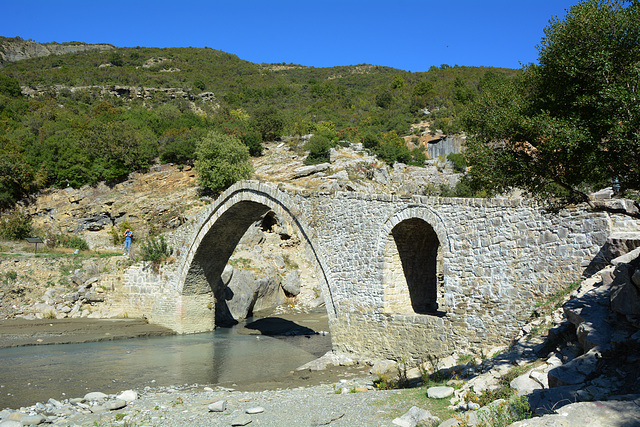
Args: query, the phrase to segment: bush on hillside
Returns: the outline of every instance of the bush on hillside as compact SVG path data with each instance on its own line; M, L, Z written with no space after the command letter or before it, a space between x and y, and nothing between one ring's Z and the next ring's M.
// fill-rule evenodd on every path
M201 140L196 143L196 160L195 165L198 176L199 185L204 189L214 194L218 194L239 180L248 179L252 176L253 170L250 161L249 148L236 137L219 133L215 131L211 131Z
M262 155L263 151L262 140L260 132L254 130L246 132L241 138L242 142L249 148L249 152L251 156L257 157Z
M108 232L111 237L111 241L115 246L120 245L124 243L124 234L127 229L129 229L133 232L134 230L127 219L117 224L117 226L113 226L109 232ZM135 238L135 233L134 236Z
M167 260L173 254L173 250L165 241L163 236L159 236L159 238L151 237L147 237L146 242L141 245L142 260L151 262L156 266L160 263Z
M330 162L330 150L332 146L331 141L327 137L320 135L313 135L303 147L310 152L304 161L304 165L310 165Z
M0 220L0 237L7 240L20 240L30 236L32 229L32 221L30 216L22 210L15 209L11 212L3 216Z
M447 155L447 159L453 163L454 169L458 172L465 172L468 165L466 160L463 154L461 153L449 153L451 154Z

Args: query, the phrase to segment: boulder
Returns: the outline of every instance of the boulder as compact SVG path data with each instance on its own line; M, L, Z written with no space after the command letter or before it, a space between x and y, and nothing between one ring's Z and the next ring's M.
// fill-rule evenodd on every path
M588 377L592 376L596 372L597 364L601 357L600 352L596 349L591 349L585 354L576 358L569 362L556 368L552 369L548 372L548 382L550 388L572 385L579 385L584 383Z
M442 399L451 396L454 392L454 388L452 387L440 386L436 387L430 387L427 391L427 396L430 398L438 399Z
M335 174L328 176L328 179L332 179L348 181L349 180L349 176L347 172L345 170L341 170L341 171L335 173Z
M311 175L320 172L324 171L330 167L330 163L322 163L316 165L304 166L294 169L293 174L293 179L299 178Z
M397 425L403 427L415 427L419 423L423 422L431 425L440 421L438 417L433 416L430 412L424 409L412 406L409 411L402 416L397 418L392 421L394 425Z
M399 375L399 370L397 362L392 360L379 360L375 362L370 371L371 374L381 376L385 376L389 378L395 378Z
M517 377L510 382L510 387L517 391L518 396L529 395L535 390L544 388L537 380L531 378L530 372Z
M283 285L283 289L287 295L293 296L297 296L300 292L301 288L300 279L300 270L295 270L288 273L284 281Z
M126 390L117 395L116 398L124 401L128 403L135 401L138 397L137 392L133 390Z
M109 396L101 392L91 392L86 394L85 393L84 400L87 401L95 401L103 399L105 399Z
M640 315L640 292L637 287L633 284L631 272L633 271L632 266L628 264L619 264L616 268L613 281L611 285L611 294L610 299L611 305L611 309L616 312L625 315Z
M595 347L599 347L601 351L606 350L609 346L613 329L607 322L608 317L610 312L609 309L610 288L602 286L590 291L580 298L575 298L567 302L563 307L564 313L568 320L576 326L577 337L584 350L587 351Z
M272 309L285 302L285 295L279 282L276 277L265 277L258 279L255 283L256 289L253 310L258 311Z
M104 403L104 407L108 410L116 410L121 409L127 406L127 402L123 400L119 399L113 399L115 400L110 400Z
M0 420L0 427L23 427L23 425L20 421L10 420Z
M561 410L551 412L547 415L516 422L511 427L576 426L581 426L587 424L595 426L614 426L637 425L639 416L638 401L619 401L615 400L609 401L583 402L574 403L572 399L567 405L563 406Z
M640 233L636 232L618 232L616 233L612 233L607 239L607 247L613 259L628 253L640 247Z
M612 260L611 263L612 265L617 266L621 264L629 264L636 260L636 259L640 257L640 247L631 251Z
M231 423L232 426L244 426L252 422L252 418L247 414L241 414L241 415L235 418Z
M234 268L229 281L226 287L221 293L219 300L224 300L232 317L236 320L245 319L248 315L254 311L266 310L274 308L281 304L285 301L285 295L278 281L273 277L269 277L257 279L253 272Z
M89 303L94 302L104 302L105 299L103 295L93 291L89 291L91 292L86 292L84 296L85 300Z

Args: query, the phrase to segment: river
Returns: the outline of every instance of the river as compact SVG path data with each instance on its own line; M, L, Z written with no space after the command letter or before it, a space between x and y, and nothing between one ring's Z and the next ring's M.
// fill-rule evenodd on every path
M241 334L242 325L227 329L218 329L214 332L188 335L129 339L78 344L45 345L0 349L0 409L32 405L38 402L46 402L49 398L60 399L83 396L89 391L99 391L110 394L129 389L138 389L148 386L166 386L182 384L219 385L232 386L236 383L244 383L279 377L331 349L329 336L314 335L307 337L278 338Z

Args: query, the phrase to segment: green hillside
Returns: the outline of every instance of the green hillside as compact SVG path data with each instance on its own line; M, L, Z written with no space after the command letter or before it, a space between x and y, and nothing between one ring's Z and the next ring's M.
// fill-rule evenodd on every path
M33 58L6 64L0 71L0 187L0 205L9 206L17 199L43 186L78 186L103 180L116 183L132 171L147 169L157 157L166 162L189 163L194 161L194 143L212 129L239 137L255 156L261 153L261 142L287 135L322 134L333 144L341 140L363 143L387 161L420 159L419 153L409 153L399 137L409 133L411 124L428 118L433 127L450 134L457 131L459 110L479 93L483 79L517 74L518 70L441 65L422 73L413 73L391 68L365 64L325 68L308 67L291 64L254 64L231 54L208 48L154 48L136 47ZM99 89L116 87L154 88L153 96L130 98ZM171 88L188 92L188 97L175 97L162 88ZM211 91L216 97L214 102L198 95ZM18 86L26 87L31 97L21 96ZM424 115L426 107L432 114Z

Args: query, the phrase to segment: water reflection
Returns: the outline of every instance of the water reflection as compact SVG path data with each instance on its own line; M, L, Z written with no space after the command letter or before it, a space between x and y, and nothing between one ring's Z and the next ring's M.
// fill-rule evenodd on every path
M50 345L1 349L0 354L0 408L15 408L45 401L51 397L58 399L83 396L87 391L117 392L130 388L139 388L149 385L200 384L213 384L237 381L242 382L279 376L315 358L312 354L281 339L240 335L232 329L219 329L212 333L179 336L144 338L81 344Z

